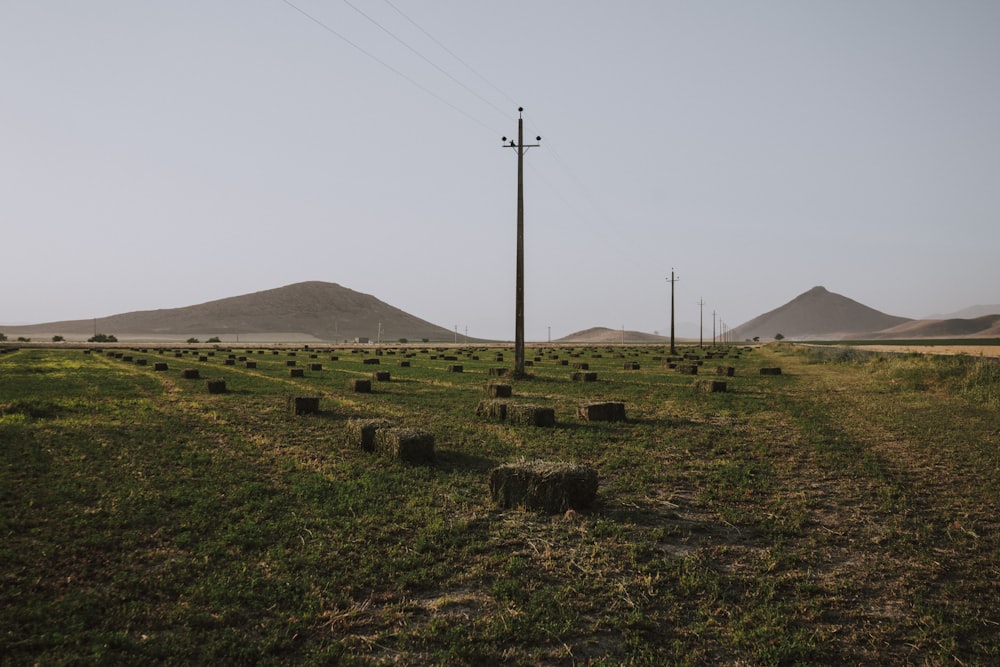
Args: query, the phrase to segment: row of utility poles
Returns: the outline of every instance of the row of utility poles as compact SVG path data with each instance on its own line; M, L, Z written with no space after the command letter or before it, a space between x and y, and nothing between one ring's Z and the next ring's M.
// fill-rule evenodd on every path
M515 325L514 376L521 377L525 375L524 326L524 213L523 170L524 156L529 148L540 146L540 143L525 144L523 137L523 108L518 107L518 135L516 141L502 137L503 146L514 149L517 155L517 218L515 308ZM671 268L671 275L667 280L671 286L670 355L676 355L674 316L675 309L674 288L679 279ZM725 323L720 320L720 332L718 344L716 338L716 313L713 309L713 322L712 345L729 343L729 330ZM704 347L703 332L703 310L704 302L702 298L698 303L700 308L699 339L699 346ZM536 141L541 142L541 137L537 136Z

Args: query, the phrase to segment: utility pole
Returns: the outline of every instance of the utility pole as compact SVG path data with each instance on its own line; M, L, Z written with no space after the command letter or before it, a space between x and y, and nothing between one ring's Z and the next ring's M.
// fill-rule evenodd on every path
M716 312L717 311L713 310L712 317L713 317L712 338L712 344L714 349L716 342Z
M699 313L699 347L703 349L703 308L704 302L701 298L698 303L700 308Z
M679 277L675 277L673 267L671 273L671 277L667 280L671 285L671 318L670 341L670 355L676 355L675 338L674 313L674 285L679 279Z
M505 146L515 149L517 156L517 232L516 259L516 289L515 324L514 377L524 377L525 373L524 332L524 237L523 164L524 155L528 148L537 146L541 144L524 144L523 137L523 107L519 107L518 130L518 138L516 143L512 140L502 137ZM539 135L535 140L540 142L541 138Z

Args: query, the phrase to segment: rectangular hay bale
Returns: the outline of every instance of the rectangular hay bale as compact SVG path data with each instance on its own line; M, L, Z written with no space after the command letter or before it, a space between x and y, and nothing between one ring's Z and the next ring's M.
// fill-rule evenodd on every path
M520 507L550 513L564 512L570 509L582 509L591 505L596 497L598 486L598 477L596 469L578 464L536 461L505 464L492 469L488 480L492 499L501 508L515 508Z
M583 420L588 422L603 421L626 421L625 407L624 403L618 402L590 402L578 407L578 417Z
M407 428L390 427L377 429L374 436L374 447L376 452L382 456L414 463L425 463L434 461L435 457L434 445L436 440L431 432Z
M720 380L695 380L693 386L696 391L708 393L725 393L727 390L727 382Z
M507 415L507 402L492 400L482 400L478 405L476 411L477 416L497 421L502 421L506 419Z
M554 408L527 404L511 404L507 406L507 420L512 423L541 427L551 427L555 425L555 413Z
M485 385L485 391L487 396L494 398L509 398L512 394L512 385L492 382Z
M319 412L320 398L311 396L289 396L287 401L288 407L292 415L314 414Z
M375 450L375 435L378 430L391 427L391 423L387 420L376 418L365 418L363 419L353 418L347 421L346 429L348 444L359 448L364 451L371 452Z

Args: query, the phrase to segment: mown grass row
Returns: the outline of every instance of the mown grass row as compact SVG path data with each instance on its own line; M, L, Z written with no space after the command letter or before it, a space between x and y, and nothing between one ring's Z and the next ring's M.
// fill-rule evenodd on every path
M402 355L384 355L378 367L393 375L367 395L350 392L346 380L373 372L361 353L296 351L299 366L314 352L324 369L291 379L286 354L253 354L258 369L224 366L224 350L203 362L147 350L148 366L72 350L22 350L0 356L0 440L3 444L0 603L0 653L15 663L42 661L408 664L643 664L988 663L998 658L996 638L996 412L987 404L937 381L895 383L884 362L834 363L783 345L762 348L736 359L704 360L702 374L721 364L737 367L725 394L696 393L691 378L662 367L663 350L613 347L538 351L530 380L512 382L516 399L555 407L556 427L538 428L483 421L474 414L495 353L417 351L409 368L393 365ZM576 461L597 467L602 482L595 506L566 516L499 509L489 500L484 475L493 465L521 458ZM411 466L358 451L344 438L347 418L377 416L434 432L439 456L433 465ZM591 398L624 401L629 419L623 423L582 423L575 406ZM320 415L293 418L284 403L293 394L321 396ZM227 379L227 394L209 395L203 382L179 376L187 366ZM572 382L565 361L589 363L598 382ZM760 376L760 366L782 366L782 376ZM154 372L153 360L168 362L169 371ZM624 361L638 361L640 370L624 370Z

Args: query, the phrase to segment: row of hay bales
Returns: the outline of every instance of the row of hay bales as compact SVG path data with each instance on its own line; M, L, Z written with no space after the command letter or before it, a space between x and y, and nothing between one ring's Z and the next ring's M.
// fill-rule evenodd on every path
M514 424L544 427L555 426L555 408L505 400L512 397L512 388L509 384L490 382L484 386L485 399L481 400L476 409L476 416L494 421L502 421ZM625 403L604 401L591 401L578 406L577 413L578 417L586 422L605 421L626 421Z
M489 492L494 503L503 508L522 508L550 513L584 509L590 506L596 498L598 487L598 473L593 467L562 462L523 461L504 464L495 467L488 472ZM362 450L393 459L419 464L434 462L434 435L423 430L395 427L387 420L375 418L350 419L347 424L347 437L350 444Z

